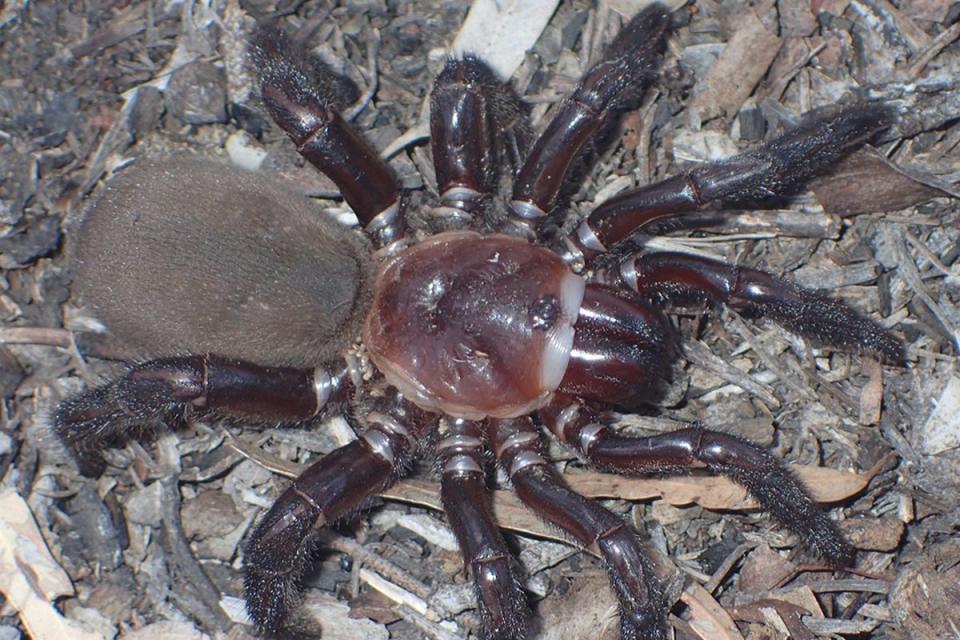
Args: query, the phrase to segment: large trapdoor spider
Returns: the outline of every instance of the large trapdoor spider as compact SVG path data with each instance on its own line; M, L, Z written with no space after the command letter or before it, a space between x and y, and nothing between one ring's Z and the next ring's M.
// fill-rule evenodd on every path
M603 559L619 602L622 638L664 639L668 603L634 529L604 507L571 491L541 452L541 427L597 468L629 474L707 469L741 482L775 518L836 567L851 566L854 551L780 460L742 439L696 426L652 437L627 437L605 426L601 406L636 407L667 377L676 349L664 305L712 302L767 319L836 347L863 351L893 363L903 359L900 342L846 305L763 272L681 253L623 250L624 241L640 229L732 203L793 191L891 123L888 107L864 103L809 114L798 127L755 150L624 193L602 204L569 237L558 232L550 217L583 147L655 80L671 19L665 7L653 5L632 19L563 103L529 149L518 143L525 111L508 86L475 57L448 60L431 95L432 153L441 200L428 229L409 229L401 191L386 164L338 113L342 100L334 74L305 64L282 31L262 26L252 47L265 105L305 158L334 181L362 224L366 239L317 216L306 201L275 181L207 161L178 159L138 164L115 178L89 209L77 245L76 288L83 302L144 359L118 380L64 401L56 411L56 428L90 474L99 471L97 447L151 423L179 421L188 411L202 409L253 420L299 422L355 396L359 438L317 461L289 486L255 528L245 549L245 595L250 618L267 631L281 628L297 599L298 584L321 528L350 514L404 473L425 443L434 444L442 472L442 502L474 581L486 638L523 638L527 610L510 553L485 500L486 452L492 451L523 503ZM511 149L520 151L508 211L495 208L499 169ZM368 384L343 353L361 333L365 350L379 374Z

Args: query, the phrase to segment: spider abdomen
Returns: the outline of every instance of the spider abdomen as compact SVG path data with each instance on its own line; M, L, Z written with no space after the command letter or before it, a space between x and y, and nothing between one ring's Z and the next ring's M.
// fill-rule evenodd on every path
M367 308L374 267L366 241L320 214L291 184L221 163L187 158L140 162L119 174L86 212L78 239L74 285L83 302L115 336L142 357L206 353L273 366L312 368L333 358L355 339Z
M422 408L472 420L487 416L503 418L522 415L543 405L560 383L567 367L577 318L585 286L583 278L571 272L557 255L517 238L501 235L482 236L472 232L453 232L437 235L395 256L382 267L376 281L373 304L365 327L365 342L372 359L389 382Z

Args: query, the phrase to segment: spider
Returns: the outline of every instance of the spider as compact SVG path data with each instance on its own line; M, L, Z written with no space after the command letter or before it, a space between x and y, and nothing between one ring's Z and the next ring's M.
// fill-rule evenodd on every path
M622 474L673 473L701 467L744 484L764 509L838 569L852 565L854 550L781 461L744 439L696 426L650 437L621 436L605 422L604 407L630 410L653 400L678 352L664 306L710 302L771 319L802 335L899 364L904 356L899 341L847 305L764 272L682 253L644 253L628 243L635 231L684 222L692 214L793 191L892 122L888 106L864 103L813 112L791 131L752 151L620 194L597 207L570 235L552 222L581 151L656 80L672 17L656 3L629 21L530 146L524 143L524 108L509 86L475 56L449 59L431 91L431 144L440 200L423 228L411 228L402 192L387 165L343 118L341 80L325 66L306 61L281 30L259 26L251 45L265 107L307 160L332 179L362 224L364 237L321 218L286 184L210 161L180 158L139 163L115 177L88 209L77 241L75 286L81 300L141 359L124 376L59 404L54 426L90 476L102 471L101 446L158 424L174 424L198 409L254 421L301 422L349 405L359 425L359 438L316 461L280 495L252 532L245 548L245 597L250 618L267 632L283 628L297 602L300 578L310 561L319 530L353 513L406 472L424 448L437 452L444 508L474 582L485 638L523 638L526 632L527 609L514 562L485 497L488 454L492 453L524 504L603 560L619 602L621 638L665 639L668 602L636 531L610 510L571 491L542 452L540 430L546 430L594 467ZM500 168L511 154L518 160L507 207L495 204ZM359 334L376 373L369 381L355 358L343 356Z

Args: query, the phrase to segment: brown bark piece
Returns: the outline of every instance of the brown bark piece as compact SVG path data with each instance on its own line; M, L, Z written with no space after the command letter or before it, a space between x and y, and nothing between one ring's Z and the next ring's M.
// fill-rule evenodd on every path
M840 525L842 531L852 545L858 549L865 550L888 552L898 548L903 538L905 530L904 522L892 517L877 518L871 517L859 517L843 521Z
M780 19L780 27L781 35L785 37L798 37L807 36L813 33L817 26L817 20L812 11L811 3L807 0L776 0Z
M744 102L751 94L754 88L763 77L779 51L784 40L768 30L754 11L747 11L742 14L740 24L702 83L703 89L693 98L691 107L699 113L701 121L720 116L731 117L737 113Z

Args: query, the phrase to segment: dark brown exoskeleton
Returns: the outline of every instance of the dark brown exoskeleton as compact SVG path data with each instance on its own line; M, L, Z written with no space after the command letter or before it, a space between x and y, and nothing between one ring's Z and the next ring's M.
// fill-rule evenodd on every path
M506 86L476 57L450 60L436 82L431 101L432 150L441 198L435 226L443 231L413 245L400 190L385 163L338 113L339 101L324 70L317 86L282 32L264 27L255 38L253 59L260 73L264 104L304 157L333 179L362 224L366 239L319 216L290 186L209 161L177 159L138 163L114 179L89 209L78 240L76 290L83 302L142 359L125 377L60 403L55 425L91 474L100 471L97 447L146 423L176 423L189 410L203 409L254 420L300 422L353 393L364 396L361 379L341 354L360 334L383 391L364 404L360 437L316 462L281 495L250 536L245 553L245 595L250 616L264 630L280 629L296 599L299 581L319 529L353 511L407 470L419 448L446 415L436 446L442 468L442 501L476 586L486 638L524 638L526 604L511 557L485 499L485 450L492 450L523 502L604 560L620 605L622 638L664 639L668 604L635 531L613 512L572 492L542 454L539 427L544 427L590 464L617 473L677 472L701 467L730 477L747 487L765 509L836 567L850 566L854 551L781 462L747 441L696 426L648 438L620 435L604 424L597 406L635 407L666 375L676 351L664 305L708 302L725 304L837 347L860 350L894 363L903 359L900 342L844 304L760 271L679 253L628 253L617 269L594 269L598 260L640 228L707 209L794 190L891 123L887 107L867 103L810 114L793 130L753 151L624 193L602 204L554 251L544 246L548 221L573 164L584 145L655 78L670 21L667 10L655 4L629 22L601 60L588 71L529 150L523 148L508 212L493 215L500 137L523 112Z

